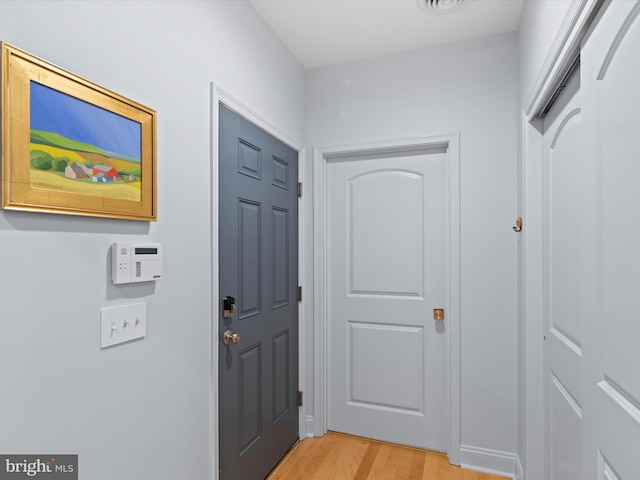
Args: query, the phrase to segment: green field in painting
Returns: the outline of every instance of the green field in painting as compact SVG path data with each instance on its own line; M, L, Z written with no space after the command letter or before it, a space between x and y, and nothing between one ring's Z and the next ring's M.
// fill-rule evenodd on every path
M55 133L38 130L30 130L31 144L44 145L61 148L67 150L86 153L89 154L96 154L113 159L122 160L133 163L140 163L140 161L131 157L126 156L113 153L109 153L99 148L92 145L76 141Z
M103 197L134 201L141 201L141 163L132 158L107 152L94 146L75 141L54 133L32 130L30 149L32 157L42 156L46 160L40 163L31 161L30 178L32 187ZM66 177L63 166L81 163L91 172L93 166L102 165L114 168L118 173L119 179L112 182L94 182L91 177L74 179ZM54 165L47 167L50 161L59 164L62 171L56 169Z

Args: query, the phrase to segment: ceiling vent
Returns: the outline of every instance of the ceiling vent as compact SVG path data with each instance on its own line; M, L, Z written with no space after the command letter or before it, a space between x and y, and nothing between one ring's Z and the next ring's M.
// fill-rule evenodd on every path
M432 15L445 15L457 12L469 5L472 0L417 0L419 6L425 13Z

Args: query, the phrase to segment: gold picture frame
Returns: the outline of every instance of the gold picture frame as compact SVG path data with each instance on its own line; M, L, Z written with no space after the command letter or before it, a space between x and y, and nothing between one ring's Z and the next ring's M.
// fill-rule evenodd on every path
M149 221L157 220L156 165L156 112L146 107L5 43L0 43L1 49L2 206L6 209Z

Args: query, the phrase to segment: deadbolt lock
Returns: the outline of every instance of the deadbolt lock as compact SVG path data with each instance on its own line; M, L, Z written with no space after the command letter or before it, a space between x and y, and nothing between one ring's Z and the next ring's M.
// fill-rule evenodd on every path
M238 333L234 333L230 330L228 330L224 332L223 337L223 341L224 345L237 344L238 344L240 340L240 336Z
M234 297L226 296L228 297L224 297L223 302L223 317L226 318L232 318L235 314L237 310Z
M444 318L444 309L437 308L433 310L433 315L435 320L443 320Z

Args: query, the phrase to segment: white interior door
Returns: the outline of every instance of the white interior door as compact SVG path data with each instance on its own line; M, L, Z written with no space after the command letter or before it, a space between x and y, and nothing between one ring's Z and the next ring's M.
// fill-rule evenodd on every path
M583 479L581 469L582 408L582 300L583 295L581 263L582 259L580 213L585 207L580 193L581 185L580 176L583 171L583 144L580 102L579 71L574 74L544 121L544 316L545 320L544 347L544 373L546 472L545 477L550 480L578 480Z
M432 150L356 156L330 159L327 166L327 300L329 367L328 398L328 429L372 438L442 451L446 450L447 408L447 284L447 152L441 148ZM444 320L434 320L434 309L445 309Z
M585 377L588 406L585 410L584 478L615 480L640 479L640 169L640 15L640 1L614 1L609 4L600 21L582 50L585 130L585 144L593 180L591 235L594 239L590 253L593 281L587 296L589 329L585 338L585 360L589 361L590 368Z

